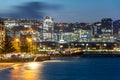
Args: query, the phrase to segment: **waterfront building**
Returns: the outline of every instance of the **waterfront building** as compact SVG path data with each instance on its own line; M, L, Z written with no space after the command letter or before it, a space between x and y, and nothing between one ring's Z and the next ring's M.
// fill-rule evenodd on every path
M79 42L80 40L80 34L79 29L75 29L74 32L74 36L72 38L73 40L71 41Z
M72 42L76 40L76 39L73 32L65 32L63 37L64 41L68 42Z
M81 26L80 30L79 28L79 34L80 32L79 36L80 38L79 42L91 42L91 40L93 36L93 26L91 24L87 23L86 22L85 26Z
M120 20L117 20L113 22L113 31L114 37L117 37L115 38L120 37Z
M102 30L101 22L95 22L93 25L94 28L93 33L95 35L101 36L102 32L101 28Z
M79 35L80 39L79 41L82 42L91 42L92 35L92 31L90 30L83 30L85 29L81 30L82 29L79 30L80 36Z
M101 28L102 34L103 41L101 42L113 42L113 30L112 19L108 18L105 18L101 20L101 26L102 30Z
M91 42L102 42L102 38L100 36L96 35L91 39Z
M72 34L74 33L70 30L72 29L69 25L68 23L55 23L54 26L54 40L57 42L62 42L60 41L64 42L63 41L67 42L68 40L68 42L74 40L70 38L71 32ZM69 36L69 37L68 38L68 36Z
M54 41L60 43L72 42L74 37L73 38L73 33L71 32L63 32L65 33L62 32L60 33L54 33Z
M91 42L101 42L102 41L101 34L102 36L102 32L101 28L102 30L101 23L102 22L95 22L93 25L93 36L91 40Z
M50 17L46 16L44 20L43 21L43 41L54 41L54 20Z
M104 29L106 30L102 32L104 33L108 33L112 35L112 19L110 18L103 18L101 21L102 30L103 29Z
M118 29L118 36L116 36L114 37L115 41L118 41L119 43L120 39L120 29Z

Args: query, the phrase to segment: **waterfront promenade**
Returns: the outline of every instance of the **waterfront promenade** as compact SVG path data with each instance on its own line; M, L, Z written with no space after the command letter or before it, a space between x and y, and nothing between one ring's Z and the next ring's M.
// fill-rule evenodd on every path
M0 71L11 67L17 64L18 66L18 63L0 63Z
M10 68L17 66L22 65L25 63L31 62L35 62L35 61L39 62L47 60L50 60L50 57L48 56L43 56L39 55L41 56L38 55L33 58L19 58L15 57L17 58L4 59L0 60L1 64L0 62L0 71L5 69Z

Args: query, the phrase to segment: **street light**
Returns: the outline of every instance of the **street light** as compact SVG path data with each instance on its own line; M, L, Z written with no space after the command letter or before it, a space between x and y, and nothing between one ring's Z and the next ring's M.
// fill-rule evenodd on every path
M19 46L20 39L19 38L15 38L15 41L17 44L18 49L17 47L18 52L20 52L20 44Z
M14 40L17 42L19 42L19 39L17 38Z
M32 39L31 38L27 38L28 43L29 42L32 42Z
M29 45L28 46L28 51L30 51L30 47L32 47L32 39L31 38L27 38L27 41ZM30 46L30 44L31 44L31 45ZM32 53L32 50L31 51Z

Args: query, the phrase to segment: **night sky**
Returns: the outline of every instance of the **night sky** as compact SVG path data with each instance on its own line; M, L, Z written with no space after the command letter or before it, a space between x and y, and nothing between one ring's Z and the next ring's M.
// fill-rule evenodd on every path
M49 16L53 17L56 22L94 22L99 21L103 18L112 18L114 20L120 19L120 0L0 0L0 16L4 18L10 17L11 18L20 18L35 19L42 20L44 16Z

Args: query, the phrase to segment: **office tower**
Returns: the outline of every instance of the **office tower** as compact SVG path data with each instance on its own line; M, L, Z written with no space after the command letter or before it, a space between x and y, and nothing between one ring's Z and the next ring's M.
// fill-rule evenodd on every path
M113 22L113 32L114 36L118 37L120 35L118 34L120 30L120 20L117 20Z
M54 22L52 18L47 16L46 16L43 22L43 41L53 41L54 40L53 36L54 38L53 34L54 30Z
M103 18L101 21L101 26L102 36L103 42L112 42L113 40L113 30L112 19L110 18Z

